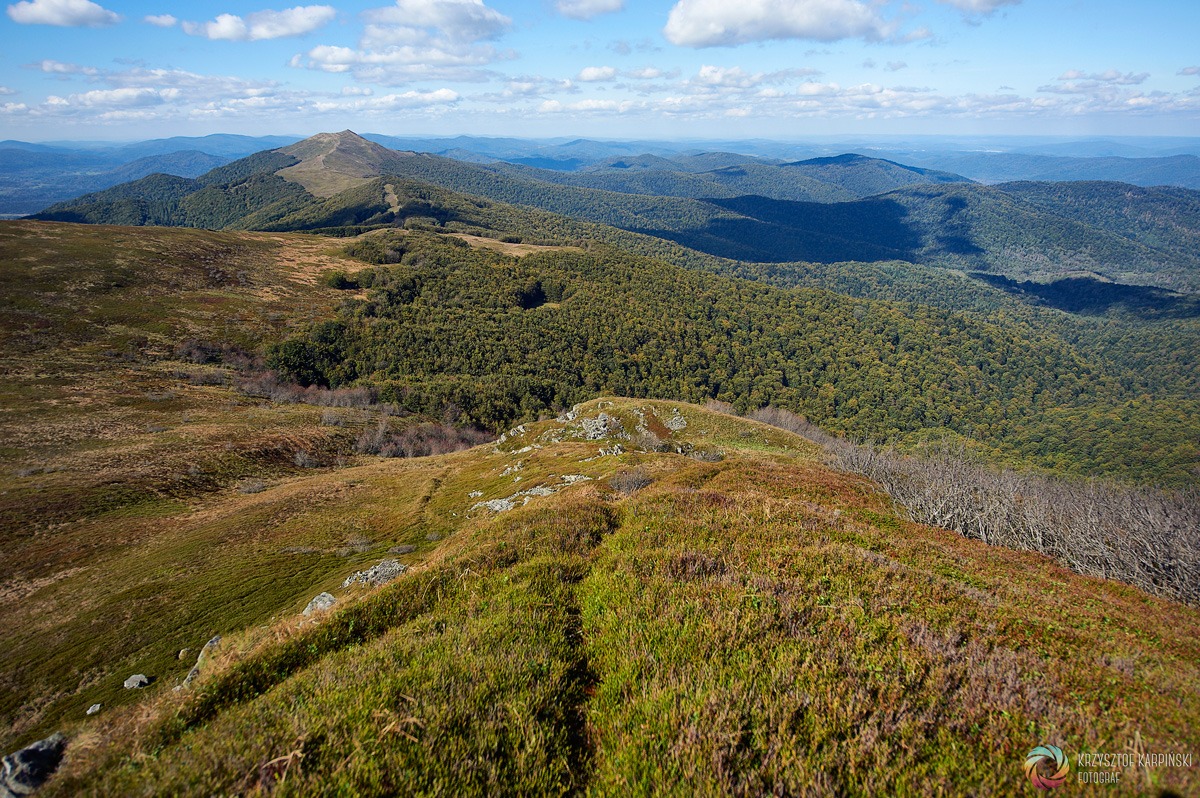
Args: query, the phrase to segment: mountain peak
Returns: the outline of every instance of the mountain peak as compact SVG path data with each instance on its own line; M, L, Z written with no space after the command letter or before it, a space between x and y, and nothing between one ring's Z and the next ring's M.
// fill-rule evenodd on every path
M279 151L297 158L301 162L276 172L280 177L299 184L316 196L329 197L381 175L385 172L389 164L400 158L408 157L412 153L400 153L368 140L348 129L335 133L320 133L284 148Z

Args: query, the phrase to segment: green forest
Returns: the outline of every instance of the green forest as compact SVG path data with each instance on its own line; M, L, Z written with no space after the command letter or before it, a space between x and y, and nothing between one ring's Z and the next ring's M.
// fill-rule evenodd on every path
M392 232L371 246L355 244L349 254L399 263L365 269L346 284L371 286L366 299L347 301L337 318L272 347L268 363L301 384L376 386L383 398L409 410L441 417L450 407L461 419L496 431L602 394L728 402L743 410L772 405L789 409L832 431L858 438L915 445L931 437L958 436L989 457L1006 462L1159 483L1182 483L1194 477L1200 431L1200 403L1180 396L1149 395L1136 373L1086 355L1062 337L1024 324L1007 325L929 306L854 299L815 289L793 289L690 271L598 244L585 251L560 250L513 258L432 234Z

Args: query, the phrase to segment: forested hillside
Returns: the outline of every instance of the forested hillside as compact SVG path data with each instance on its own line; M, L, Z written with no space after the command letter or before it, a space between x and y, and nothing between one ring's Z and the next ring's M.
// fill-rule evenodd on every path
M294 380L333 386L369 384L409 410L439 415L450 404L476 423L497 429L597 394L724 400L746 409L770 404L791 409L836 432L869 438L908 440L949 433L976 441L989 455L1068 470L1129 476L1156 481L1187 481L1198 456L1195 400L1153 399L1125 387L1135 374L1091 362L1061 337L1023 325L1019 330L932 308L850 300L824 291L786 291L755 283L695 273L607 248L530 255L518 260L425 236L385 234L378 248L350 250L378 261L399 259L400 265L367 272L368 300L349 304L337 319L273 349L269 363Z

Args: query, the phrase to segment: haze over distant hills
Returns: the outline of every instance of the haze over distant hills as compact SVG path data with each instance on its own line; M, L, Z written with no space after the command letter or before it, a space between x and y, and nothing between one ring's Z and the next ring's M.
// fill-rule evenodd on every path
M631 174L635 171L709 172L726 167L742 167L752 174L765 166L857 153L906 165L954 173L985 183L1018 180L1116 180L1144 186L1167 185L1200 188L1200 139L1175 138L1055 139L936 137L898 138L826 137L797 142L756 140L670 141L633 140L621 141L564 138L540 140L481 136L417 137L365 134L364 138L393 150L422 152L474 163L508 164L570 174L556 179L539 173L539 179L639 193L661 194L661 181ZM177 137L132 143L70 142L31 143L11 140L0 142L0 216L29 215L50 205L157 171L190 178L203 174L197 152L210 157L207 167L301 140L301 136L249 136L217 134L199 137ZM681 178L673 183L683 196L735 196L754 191L740 175L730 173L723 181L695 180L688 189ZM789 194L779 190L771 195L780 199L833 201L850 197L834 193L819 193L797 175ZM132 162L149 157L161 158L134 166Z

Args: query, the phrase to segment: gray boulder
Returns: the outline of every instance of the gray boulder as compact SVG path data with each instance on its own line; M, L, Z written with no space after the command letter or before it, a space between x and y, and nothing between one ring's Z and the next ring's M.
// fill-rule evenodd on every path
M356 572L344 581L343 588L347 588L358 582L366 586L380 586L395 579L406 571L408 567L393 559L386 559L364 571Z
M125 689L140 689L150 685L150 680L143 674L134 674L125 680L124 685Z
M580 425L587 440L601 440L613 436L621 436L625 432L620 420L605 413L601 413L594 419L580 419Z
M221 635L218 634L209 640L201 650L193 667L184 679L183 686L188 687L199 676L202 665L211 653L221 641Z
M96 714L101 711L102 705L99 703L97 703L92 705L87 709L86 714L90 716Z
M322 592L312 599L303 611L303 615L310 616L316 612L325 611L331 608L336 603L336 598L328 592Z
M67 741L65 736L59 732L28 747L8 755L3 758L0 774L0 798L17 798L31 794L41 786L54 772L59 766Z

